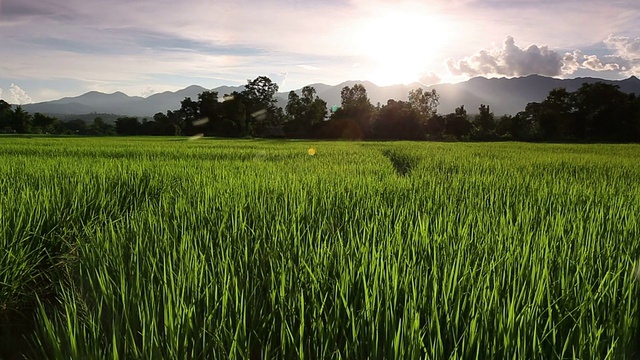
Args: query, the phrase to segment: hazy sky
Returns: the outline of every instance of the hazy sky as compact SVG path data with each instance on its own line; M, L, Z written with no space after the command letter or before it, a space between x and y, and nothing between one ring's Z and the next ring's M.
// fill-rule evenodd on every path
M222 85L239 85L260 75L269 75L284 91L319 82L334 85L347 80L369 80L379 85L419 82L427 85L442 82L457 82L476 76L520 76L534 73L560 77L593 76L616 79L640 74L640 7L637 0L455 0L390 1L368 0L232 0L228 1L206 0L0 0L0 97L12 103L28 103L78 95L91 90L106 92L122 91L130 95L146 96L168 90L174 91L192 84L213 88Z

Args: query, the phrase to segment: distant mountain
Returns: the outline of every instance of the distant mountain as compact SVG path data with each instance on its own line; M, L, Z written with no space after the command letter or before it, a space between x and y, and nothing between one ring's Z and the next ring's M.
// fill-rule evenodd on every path
M359 83L364 85L372 104L380 102L383 106L388 99L407 100L409 91L415 88L422 87L428 90L435 89L440 96L439 113L451 113L457 106L464 105L469 113L474 113L481 104L489 105L496 115L514 114L524 109L529 102L543 101L553 88L563 87L570 91L575 91L584 83L594 83L600 81L605 83L618 85L623 92L640 94L640 80L633 76L624 80L606 80L594 78L559 79L535 75L517 78L488 78L479 77L455 84L440 84L429 87L425 87L419 84L397 85L381 87L367 81L348 81L334 86L323 84L312 84L320 98L326 101L328 106L339 105L341 101L341 89L346 86L352 86ZM103 113L144 117L150 117L157 113L180 108L180 102L187 96L195 100L199 94L207 89L194 85L175 92L168 91L144 98L135 96L131 97L121 92L106 94L94 91L75 97L69 97L53 101L24 105L24 109L31 113L39 112L52 115L68 117L73 114ZM221 86L213 89L221 96L237 91L242 91L244 87ZM284 107L288 97L288 91L276 94L278 105ZM299 88L296 93L302 93Z
M514 114L524 109L528 103L543 101L551 90L562 87L571 92L575 91L585 83L602 82L619 86L622 92L640 94L640 80L633 76L624 80L608 80L593 78L559 79L535 75L508 79L506 78L493 78L489 79L481 77L474 78L458 84L441 84L433 86L440 95L440 105L438 109L440 113L451 113L457 107L464 104L469 113L475 112L481 103L490 106L495 115Z
M199 86L194 85L174 92L169 91L152 95L146 98L135 96L128 96L121 92L107 94L94 91L75 97L68 97L57 100L25 105L22 108L31 113L40 112L46 114L67 118L72 115L99 113L145 117L151 117L157 113L180 108L180 102L189 96L196 101L199 94L209 89ZM243 87L222 86L214 89L220 96L236 91L242 91Z

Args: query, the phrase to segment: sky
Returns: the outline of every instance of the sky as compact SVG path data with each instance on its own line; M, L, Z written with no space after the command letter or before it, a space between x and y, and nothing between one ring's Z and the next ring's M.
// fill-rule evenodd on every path
M278 84L282 92L317 83L335 85L348 80L368 80L380 86L416 83L427 85L461 82L475 76L496 77L514 77L535 74L564 78L591 76L612 79L640 76L640 8L636 0L329 0L170 0L0 0L0 98L15 104L45 101L96 91L108 93L121 91L131 96L146 96L165 91L174 91L196 84L209 89L224 85L240 85L265 74Z

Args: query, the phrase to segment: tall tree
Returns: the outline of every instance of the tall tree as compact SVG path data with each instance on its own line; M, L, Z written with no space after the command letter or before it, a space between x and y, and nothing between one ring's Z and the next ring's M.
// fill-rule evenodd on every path
M328 124L328 126L338 132L342 129L346 130L336 136L354 139L361 139L371 137L371 126L374 114L374 108L368 97L366 89L362 84L356 84L352 87L345 86L341 91L341 107L334 112L331 117L332 124Z
M30 132L31 122L32 118L30 114L23 109L19 104L14 110L10 118L9 124L12 129L17 133L21 134Z
M260 76L253 80L248 80L247 84L241 94L243 99L250 114L249 123L250 132L254 135L261 136L269 136L270 132L282 125L284 115L281 109L276 106L277 99L275 99L275 95L280 87L269 78L265 76Z
M494 114L490 111L490 107L487 105L481 104L479 108L479 113L474 118L474 122L475 138L482 140L488 140L493 137L496 125L495 120Z
M468 119L468 115L463 105L455 109L455 112L450 114L446 115L445 120L445 129L446 133L453 136L459 140L467 138L471 133L473 126Z
M433 89L430 91L425 91L421 88L417 88L419 89L414 89L409 92L409 102L411 106L418 115L420 121L425 127L428 120L436 114L439 103L440 98L435 89Z
M298 96L293 90L288 94L288 101L285 108L289 121L286 125L288 136L301 137L305 137L309 135L313 126L324 121L327 115L327 106L326 102L317 96L315 88L310 86L305 86L302 90L302 97Z

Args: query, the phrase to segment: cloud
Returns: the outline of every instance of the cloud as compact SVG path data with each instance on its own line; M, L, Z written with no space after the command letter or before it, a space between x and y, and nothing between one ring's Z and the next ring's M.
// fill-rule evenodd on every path
M287 72L282 72L284 73L272 73L268 75L269 78L281 88L284 87L286 79L288 74Z
M441 82L441 78L436 74L432 72L428 72L430 73L425 73L420 76L418 80L419 83L426 86L437 84Z
M0 100L4 99L2 97L3 90L4 89L0 88Z
M626 37L611 35L603 41L607 48L613 51L613 54L600 56L594 55L586 55L582 51L577 50L571 53L566 53L563 58L564 65L562 70L566 74L572 74L580 69L584 69L598 72L609 71L618 72L624 75L635 75L640 73L640 38L633 39Z
M299 64L297 66L306 70L316 71L321 69L318 67L306 64Z
M504 42L503 47L497 50L482 50L478 53L470 57L457 61L450 59L446 62L450 72L455 75L468 75L470 76L491 75L520 76L534 74L550 76L557 76L562 74L563 60L563 56L545 46L532 45L525 49L518 47L515 43L513 36L508 36Z
M23 90L18 86L12 83L9 90L12 96L10 103L17 104L24 104L31 103L33 102L30 96Z
M493 50L481 50L477 54L457 61L450 59L446 62L452 75L484 76L496 75L515 76L521 76L535 74L550 76L570 75L579 70L588 70L598 72L617 72L624 75L631 75L640 73L640 38L631 38L611 35L602 42L613 54L602 55L586 54L580 50L561 54L544 46L532 45L526 49L519 48L516 44L513 37L508 36L501 49Z
M145 98L150 96L156 93L156 91L152 88L149 86L148 86L143 90L141 92L141 96Z
M611 49L615 50L617 55L623 58L631 60L640 61L640 38L631 38L627 37L610 35L607 39L604 40L605 45Z

